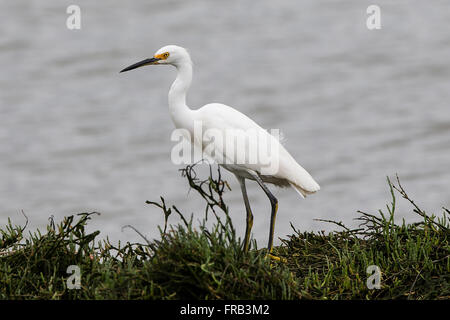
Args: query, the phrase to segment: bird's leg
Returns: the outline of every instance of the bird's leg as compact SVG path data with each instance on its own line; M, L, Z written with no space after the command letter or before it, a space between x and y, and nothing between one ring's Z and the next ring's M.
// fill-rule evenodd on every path
M243 197L246 209L247 218L246 219L246 229L244 243L244 252L248 252L250 239L250 236L253 223L253 215L251 211L249 200L247 194L245 183L245 178L240 177L236 176L240 184Z
M269 234L268 249L269 256L273 249L273 240L274 230L276 215L278 208L278 201L274 195L272 194L268 188L263 182L257 173L251 173L251 174L269 198L271 205L271 217Z

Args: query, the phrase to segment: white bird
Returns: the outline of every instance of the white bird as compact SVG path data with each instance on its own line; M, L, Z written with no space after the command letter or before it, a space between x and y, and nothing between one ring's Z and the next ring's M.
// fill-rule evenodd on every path
M192 143L201 146L205 149L212 136L208 132L219 133L226 137L226 141L216 141L207 154L215 159L226 159L220 165L234 174L240 185L247 214L244 244L244 251L248 251L251 230L253 223L253 216L247 194L245 183L245 179L255 180L263 190L271 202L271 217L269 234L268 249L269 255L272 251L275 219L278 207L278 201L264 183L268 183L283 187L292 186L302 197L320 190L319 186L307 171L295 161L279 141L247 116L227 105L216 103L208 104L196 110L190 109L186 103L186 94L192 81L193 65L189 54L186 49L173 45L163 47L156 52L152 58L143 60L124 69L120 73L148 65L171 65L177 68L177 76L170 89L168 96L169 113L176 128L187 130L190 134ZM267 148L267 141L278 152L272 152L263 159L255 159L248 161L249 157L262 154L258 151ZM205 135L199 139L194 131L195 122L201 124L201 128ZM276 164L276 170L267 173L267 160ZM234 138L243 138L246 143L238 144ZM231 148L227 147L231 141ZM234 132L230 137L230 132Z

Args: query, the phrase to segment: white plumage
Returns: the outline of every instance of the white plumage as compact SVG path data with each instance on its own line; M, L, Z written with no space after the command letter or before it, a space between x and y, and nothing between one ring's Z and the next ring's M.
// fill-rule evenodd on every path
M262 181L282 187L292 186L302 197L320 190L320 187L307 171L301 166L295 160L278 140L251 119L242 113L226 105L215 103L206 105L193 112L193 119L203 123L203 132L213 129L218 130L225 136L225 132L231 128L239 130L244 134L250 129L257 130L260 139L265 136L267 140L271 140L278 145L278 152L271 153L272 161L278 163L278 171L273 175L261 175ZM262 165L258 163L254 164L240 162L240 164L227 165L223 166L237 175L245 175L244 178L254 180L253 175L245 174L247 170L251 170L261 173L261 169ZM243 150L237 150L236 154L248 154L250 147ZM214 149L226 157L226 148ZM249 136L245 138L249 141L252 137ZM258 143L257 139L252 141Z
M247 226L244 245L244 250L248 250L250 234L253 221L253 217L247 195L245 184L245 179L256 180L269 198L272 206L271 222L268 248L270 253L273 246L273 236L275 217L278 206L278 201L271 193L264 183L268 183L283 187L292 186L302 197L320 190L319 185L304 168L297 163L276 137L272 135L244 114L226 105L216 103L208 104L196 110L191 110L186 104L186 95L192 80L192 62L188 51L180 46L169 45L158 50L152 58L143 60L124 69L120 72L131 70L146 65L158 65L169 64L177 67L177 76L169 91L169 111L176 128L185 129L190 133L192 143L203 149L206 155L215 160L226 169L234 173L241 186L247 213ZM270 152L258 152L267 148L267 144L271 146ZM202 135L198 134L196 125L200 124ZM213 138L218 136L226 137L223 140ZM276 164L275 169L271 168L271 164ZM240 139L246 143L235 142Z

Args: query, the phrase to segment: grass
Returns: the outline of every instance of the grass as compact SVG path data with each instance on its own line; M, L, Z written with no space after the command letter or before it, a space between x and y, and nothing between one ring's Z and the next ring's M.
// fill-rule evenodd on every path
M336 225L339 230L329 233L302 232L293 226L293 234L275 248L275 254L286 259L284 264L267 258L266 249L258 249L254 240L248 253L242 252L242 240L237 236L222 196L229 186L221 178L220 169L205 180L199 179L191 166L182 171L189 184L206 202L203 223L194 226L192 217L186 218L176 206L168 206L162 197L159 202L147 202L151 205L159 207L165 216L165 224L160 229L161 239L150 241L131 225L143 238L142 242L115 246L108 240L95 241L100 231L87 233L86 226L97 213L84 213L67 217L59 223L50 222L45 233L38 231L25 235L26 226L13 225L11 221L0 230L0 299L450 299L450 258L448 210L444 208L442 217L429 216L410 199L397 178L395 184L387 179L392 198L390 204L376 214L371 214L360 211L360 226L352 230L340 222L326 221ZM394 222L398 195L412 206L412 214L418 216L418 222L410 224ZM381 272L380 289L369 289L367 283L373 278L366 268L375 264ZM77 265L81 270L80 289L69 289L73 276L66 271L70 265ZM178 214L182 222L176 225L168 224L171 214ZM212 216L215 222L212 227L207 227L206 222Z

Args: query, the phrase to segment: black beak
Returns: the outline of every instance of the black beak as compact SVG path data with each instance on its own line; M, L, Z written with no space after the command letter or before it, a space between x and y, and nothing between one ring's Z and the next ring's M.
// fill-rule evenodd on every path
M148 58L150 59L145 59L141 61L127 67L120 71L120 73L135 69L143 66L148 65L157 64L155 63L161 59L155 58Z

